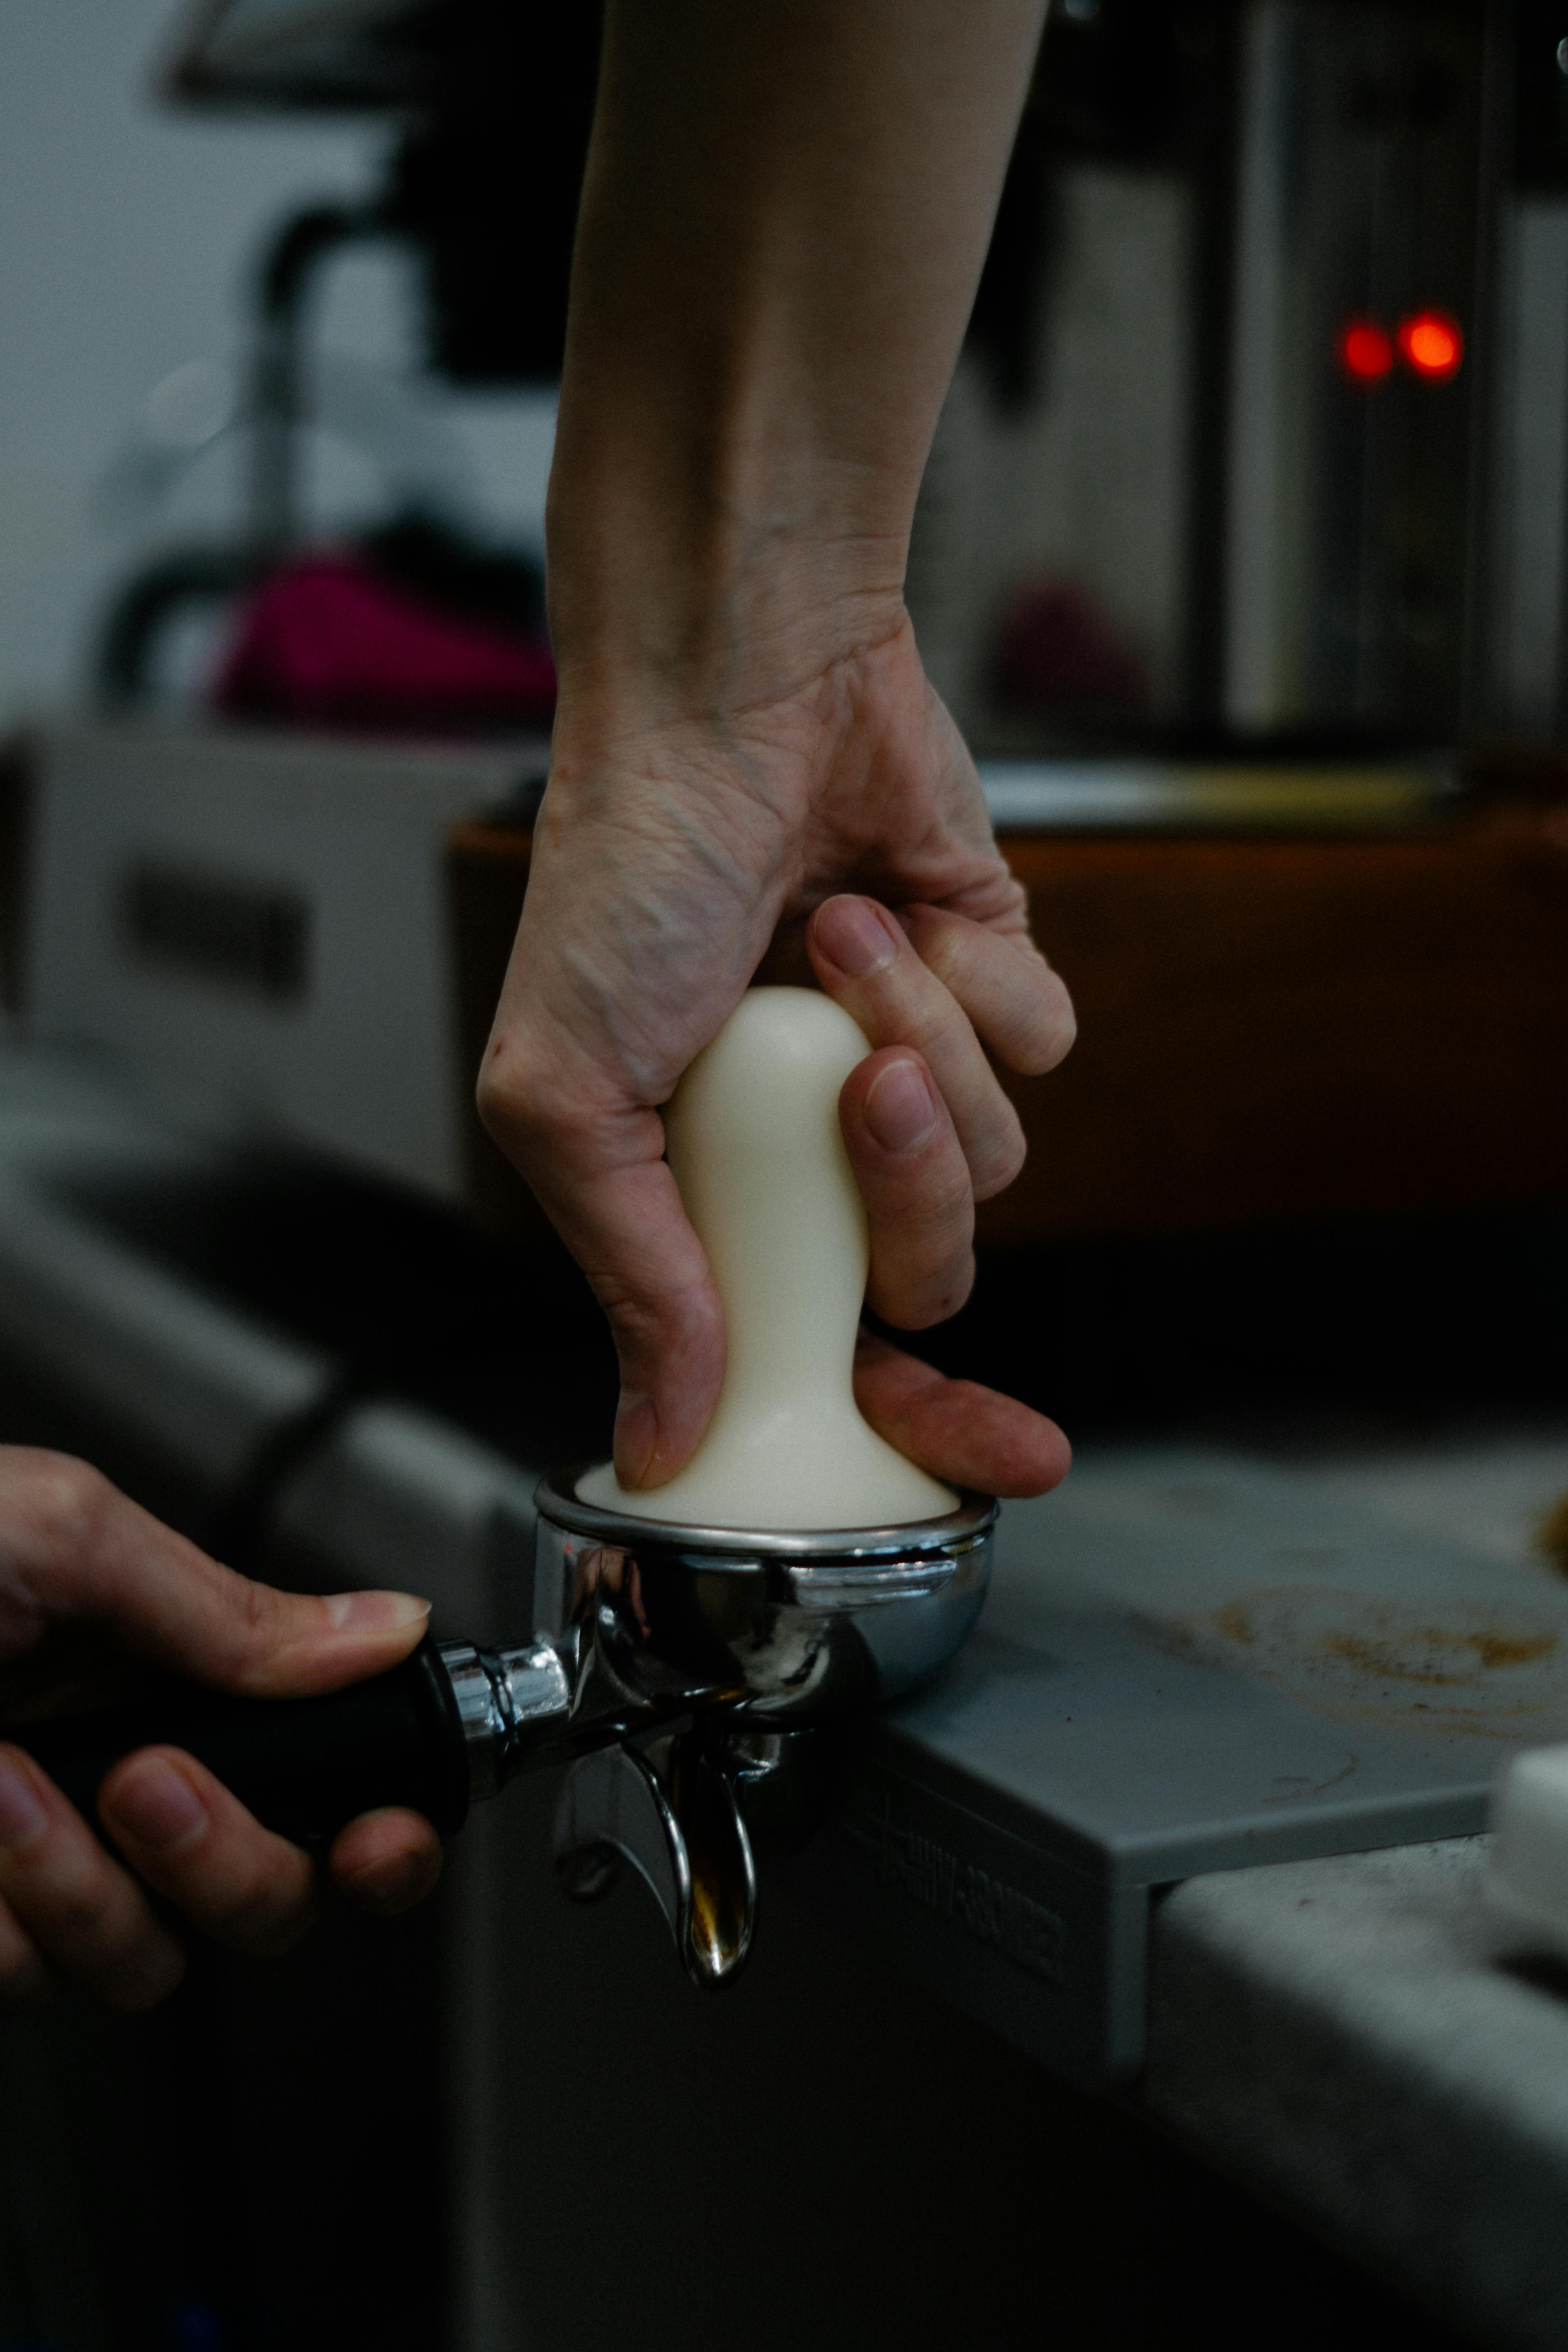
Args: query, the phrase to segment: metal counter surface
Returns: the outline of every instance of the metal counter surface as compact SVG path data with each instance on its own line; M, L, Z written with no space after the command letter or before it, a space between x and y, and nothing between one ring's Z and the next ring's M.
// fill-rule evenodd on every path
M843 1814L809 1859L838 1916L1037 2056L1091 2087L1131 2076L1142 2061L1150 1891L1197 1874L1475 1832L1484 1826L1490 1782L1515 1745L1568 1737L1568 1587L1530 1547L1530 1529L1568 1484L1568 1438L1549 1431L1442 1448L1284 1464L1217 1448L1143 1446L1089 1450L1056 1496L1004 1509L994 1589L980 1630L938 1685L883 1718L858 1769Z
M1143 2108L1193 2149L1398 2285L1443 2319L1508 2352L1557 2352L1568 2336L1568 1970L1526 1958L1484 1899L1485 1838L1194 1878L1158 1906L1152 1937L1148 2058L1139 2096Z

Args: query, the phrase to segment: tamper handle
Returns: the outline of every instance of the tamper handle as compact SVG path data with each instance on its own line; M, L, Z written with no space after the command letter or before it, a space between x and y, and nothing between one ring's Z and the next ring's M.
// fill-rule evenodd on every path
M269 1828L304 1843L324 1843L356 1815L384 1806L406 1806L425 1814L445 1836L459 1828L468 1810L468 1771L464 1736L451 1682L437 1645L427 1637L410 1656L387 1673L321 1696L262 1700L217 1693L170 1677L151 1678L132 1700L97 1710L0 1728L0 1736L29 1753L89 1822L96 1823L97 1793L110 1767L124 1756L150 1744L178 1747L203 1763Z
M869 1258L867 1219L841 1137L837 1104L844 1080L872 1048L854 1020L829 998L811 990L753 988L684 1076L666 1112L668 1154L687 1213L707 1252L724 1310L728 1355L722 1392L711 1424L691 1463L665 1486L628 1494L607 1470L590 1473L577 1486L583 1500L643 1517L722 1528L816 1531L926 1521L956 1509L959 1496L900 1454L863 1421L853 1395L854 1350Z

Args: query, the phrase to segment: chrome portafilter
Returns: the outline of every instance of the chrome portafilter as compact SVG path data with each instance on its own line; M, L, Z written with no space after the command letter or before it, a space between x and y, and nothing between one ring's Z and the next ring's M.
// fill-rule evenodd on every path
M697 1527L619 1513L579 1499L576 1470L545 1476L536 1491L535 1615L540 1627L578 1646L579 1704L597 1710L693 1704L782 1728L891 1702L917 1687L950 1659L973 1626L985 1595L997 1506L992 1497L967 1494L951 1514L910 1525L812 1532Z
M538 1487L534 1638L510 1649L428 1640L391 1673L310 1699L241 1699L162 1677L124 1706L26 1722L0 1732L32 1755L90 1822L100 1782L121 1757L147 1745L174 1745L205 1763L269 1828L318 1850L363 1811L408 1805L451 1836L474 1801L493 1797L528 1766L567 1761L553 1832L558 1870L568 1893L586 1900L628 1864L657 1895L693 1980L710 1987L732 1978L751 1946L756 1910L755 1827L807 1829L831 1777L822 1734L835 1722L903 1696L935 1673L963 1642L984 1600L996 1504L967 1495L953 1513L919 1525L801 1534L697 1528L622 1516L578 1500L575 1472L548 1475Z

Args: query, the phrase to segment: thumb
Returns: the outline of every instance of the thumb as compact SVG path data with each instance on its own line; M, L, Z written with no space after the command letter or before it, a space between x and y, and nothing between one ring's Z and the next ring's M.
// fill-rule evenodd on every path
M112 1634L130 1654L219 1689L257 1696L300 1696L326 1692L391 1667L415 1648L428 1624L429 1603L400 1592L360 1591L321 1597L286 1593L227 1569L132 1502L89 1465L68 1456L20 1448L0 1448L0 1580L13 1621L18 1613L37 1632L48 1622L75 1622Z
M613 1453L623 1486L660 1486L680 1470L697 1449L717 1402L726 1356L722 1311L701 1244L685 1215L673 1175L665 1162L610 1171L580 1186L568 1212L556 1221L606 1313L617 1350L621 1384Z
M687 1217L673 1173L664 1157L665 1130L657 1108L612 1097L606 1106L590 1108L587 1088L535 1087L497 1026L479 1094L483 1122L524 1176L586 1277L609 1322L618 1358L621 1385L614 1440L615 1469L626 1488L661 1485L681 1469L698 1447L718 1400L726 1357L722 1309L702 1245Z

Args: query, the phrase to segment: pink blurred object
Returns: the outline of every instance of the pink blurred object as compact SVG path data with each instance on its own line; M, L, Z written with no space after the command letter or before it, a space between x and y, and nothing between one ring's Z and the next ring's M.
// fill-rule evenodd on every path
M998 692L1010 705L1032 712L1089 713L1141 711L1148 703L1150 685L1145 661L1089 591L1072 580L1047 579L1026 583L1016 591L1002 617L995 642L994 671Z
M555 705L556 672L548 642L445 613L387 581L353 553L304 555L280 567L246 603L213 688L215 706L226 715L314 726L409 731L549 726Z

